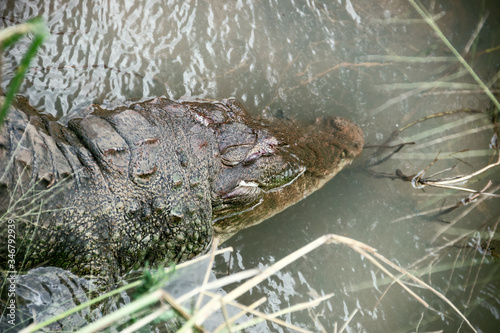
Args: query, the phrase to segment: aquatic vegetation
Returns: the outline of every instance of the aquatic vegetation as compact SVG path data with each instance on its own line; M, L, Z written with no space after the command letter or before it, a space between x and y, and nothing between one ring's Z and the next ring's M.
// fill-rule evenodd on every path
M14 100L16 93L18 92L31 61L36 55L38 49L46 38L48 37L46 26L42 19L36 18L25 23L0 30L0 50L4 50L13 44L25 35L29 34L33 34L33 38L31 44L27 50L18 67L13 78L12 78L4 99L1 104L0 109L0 125L1 127L7 114L9 107Z

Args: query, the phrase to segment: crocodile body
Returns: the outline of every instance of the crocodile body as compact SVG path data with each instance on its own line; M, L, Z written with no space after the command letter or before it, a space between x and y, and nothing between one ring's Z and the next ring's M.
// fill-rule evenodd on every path
M10 221L16 224L16 270L26 270L39 266L54 266L69 270L78 275L93 275L108 281L117 278L135 267L142 267L144 263L177 262L192 258L206 249L216 233L223 238L243 228L261 221L291 205L320 187L361 152L363 143L361 130L350 121L340 118L319 118L314 125L303 126L286 119L254 119L233 99L217 101L177 101L161 98L154 99L109 111L94 105L89 114L83 118L70 120L66 126L38 114L26 104L19 103L13 107L0 133L0 232L5 235ZM1 268L7 270L8 251L5 242L0 252Z

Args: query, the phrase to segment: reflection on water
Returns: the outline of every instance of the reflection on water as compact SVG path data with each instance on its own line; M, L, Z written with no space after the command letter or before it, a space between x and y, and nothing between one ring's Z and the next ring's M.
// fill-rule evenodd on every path
M462 109L485 110L490 104L473 79L463 71L451 54L406 1L374 1L362 0L330 1L237 1L226 3L199 0L187 2L167 1L41 1L37 2L9 1L2 11L3 27L41 15L47 20L52 36L44 46L28 75L23 92L38 109L55 115L81 115L93 101L111 106L157 95L178 98L184 96L214 98L237 97L253 115L273 116L279 109L285 116L311 120L321 115L338 115L351 118L362 127L369 145L384 144L394 131L419 118L440 112ZM242 232L226 243L235 248L236 254L219 261L216 270L225 271L228 262L234 270L268 266L292 251L326 233L345 235L369 244L392 261L422 274L422 278L448 296L480 331L492 332L500 319L498 259L484 255L483 246L498 225L498 200L484 200L456 209L445 215L437 215L440 208L453 206L469 194L441 189L413 190L409 182L371 176L361 166L388 155L390 148L375 156L376 149L366 149L357 166L343 172L321 190L267 222ZM283 319L314 331L331 331L335 323L340 328L354 310L358 310L347 327L349 332L426 331L438 330L453 331L466 326L444 302L429 292L415 289L431 306L427 309L395 285L390 286L387 276L354 251L342 245L329 245L316 250L254 289L240 300L248 305L263 295L269 300L260 310L269 313L334 291L335 297L312 310L286 315ZM415 142L372 170L393 175L397 168L405 175L413 175L427 167L438 155L441 160L431 167L428 174L451 167L455 169L437 177L472 173L495 159L488 147L492 134L489 118L483 114L462 113L428 120L404 130L392 143ZM494 5L484 9L482 2L426 1L426 7L455 47L463 53L487 83L498 70L499 15ZM12 76L14 65L27 46L25 42L5 54L3 68L3 86ZM489 179L499 179L499 172L494 168L477 181L467 185L476 189L482 189ZM489 13L477 38L469 42L485 13ZM270 323L271 330L283 330Z

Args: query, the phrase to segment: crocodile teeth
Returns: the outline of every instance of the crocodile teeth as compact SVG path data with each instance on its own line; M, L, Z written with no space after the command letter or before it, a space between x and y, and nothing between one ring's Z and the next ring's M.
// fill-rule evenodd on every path
M250 203L258 199L262 192L257 183L251 181L247 182L242 179L239 184L234 189L227 193L222 196L222 199L229 202L234 201L242 203Z
M258 184L254 182L250 181L251 182L247 182L243 180L242 179L238 185L239 186L257 187L258 187Z

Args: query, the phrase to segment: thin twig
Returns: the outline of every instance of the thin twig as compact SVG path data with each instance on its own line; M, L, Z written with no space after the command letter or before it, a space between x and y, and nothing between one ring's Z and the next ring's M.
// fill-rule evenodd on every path
M445 232L468 214L485 200L489 197L486 196L480 196L482 197L478 197L477 201L474 202L469 205L456 217L448 224L444 226L439 230L436 231L435 235L434 235L431 240L431 244L433 242ZM500 189L500 185L496 185L491 191L493 193Z

